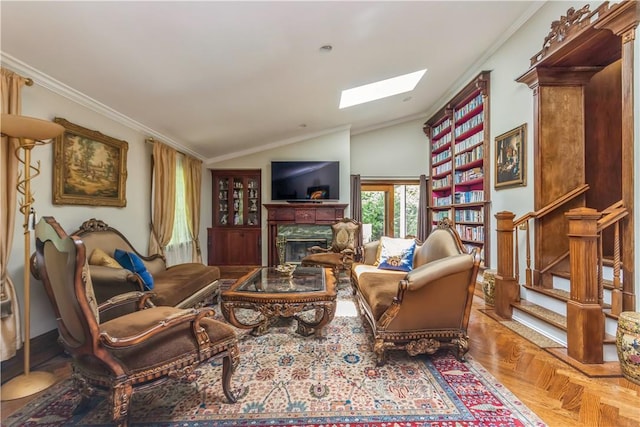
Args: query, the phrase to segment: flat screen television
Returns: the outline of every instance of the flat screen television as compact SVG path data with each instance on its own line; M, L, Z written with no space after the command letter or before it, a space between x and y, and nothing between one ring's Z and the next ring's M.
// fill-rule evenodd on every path
M338 161L271 161L271 183L272 201L280 201L299 202L303 201L316 202L324 200L339 200L339 180L340 174Z

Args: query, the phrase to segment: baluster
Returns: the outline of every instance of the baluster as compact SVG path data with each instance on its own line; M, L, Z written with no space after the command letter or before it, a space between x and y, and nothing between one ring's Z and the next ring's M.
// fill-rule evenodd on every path
M526 235L526 286L532 286L532 281L531 258L531 250L530 233L529 220L525 223Z
M603 280L603 242L602 231L598 235L598 262L597 266L598 272L597 278L598 294L598 304L602 307L604 303L603 298L603 287L604 289Z
M613 287L612 296L611 313L618 316L622 311L622 289L620 277L620 223L616 222L614 226L614 254L613 277Z
M518 228L520 227L515 227L515 232L514 257L515 266L514 264L515 272L515 274L514 274L516 282L519 286L520 282L519 277L519 243Z

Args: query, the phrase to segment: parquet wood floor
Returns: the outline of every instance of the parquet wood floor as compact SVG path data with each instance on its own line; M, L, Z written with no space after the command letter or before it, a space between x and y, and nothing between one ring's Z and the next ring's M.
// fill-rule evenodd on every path
M484 301L476 295L474 302L469 328L470 344L470 355L479 362L495 377L510 390L550 426L577 426L636 427L640 426L640 386L621 377L609 378L590 378L570 366L551 354L521 337L480 311L484 306ZM49 362L44 369L54 372L59 379L67 378L70 372L67 359L60 357ZM37 396L6 402L1 403L2 420Z

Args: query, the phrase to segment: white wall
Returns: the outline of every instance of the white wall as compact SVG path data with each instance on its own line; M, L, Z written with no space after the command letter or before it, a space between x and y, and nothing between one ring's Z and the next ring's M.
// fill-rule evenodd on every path
M360 174L362 178L407 178L416 179L422 174L429 175L429 152L428 141L422 130L426 117L392 126L352 136L351 141L351 174Z
M261 199L263 204L271 202L271 181L270 162L276 160L336 160L340 162L340 203L350 203L350 141L349 130L345 129L306 140L237 158L214 163L206 164L211 169L262 169L261 178L262 190ZM262 242L268 242L266 220L266 209L262 208ZM263 243L262 248L262 254L263 264L267 259L267 245ZM211 192L209 192L208 206L203 202L203 209L211 209ZM200 225L204 228L211 226L211 217L209 223ZM211 182L211 174L207 172L209 182Z

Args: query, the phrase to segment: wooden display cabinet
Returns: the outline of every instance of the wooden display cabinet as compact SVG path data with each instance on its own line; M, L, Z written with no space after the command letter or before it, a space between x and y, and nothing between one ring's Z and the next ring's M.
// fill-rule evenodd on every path
M431 225L436 225L443 217L454 221L455 227L464 243L469 247L481 247L484 265L489 266L488 252L483 249L489 245L490 176L489 137L489 72L482 72L464 88L444 107L425 123L424 131L430 141L431 155L430 159L431 173L429 192L431 205L429 209Z
M222 267L227 266L258 266L262 264L261 259L261 170L212 170L212 223L212 227L208 229L208 264Z

